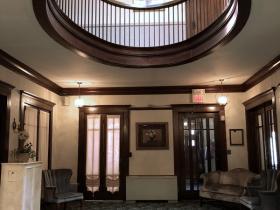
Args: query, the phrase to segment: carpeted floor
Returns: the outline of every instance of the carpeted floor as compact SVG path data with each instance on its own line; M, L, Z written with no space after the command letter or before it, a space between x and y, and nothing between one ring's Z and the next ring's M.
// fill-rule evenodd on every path
M135 203L128 203L122 202L124 203L102 202L94 202L90 201L84 203L84 208L81 210L235 210L239 208L237 206L233 207L229 205L225 205L221 203L204 204L201 208L199 202L200 201L189 201L174 203L151 203L147 202ZM67 210L80 210L79 205L79 203L73 203L68 205Z

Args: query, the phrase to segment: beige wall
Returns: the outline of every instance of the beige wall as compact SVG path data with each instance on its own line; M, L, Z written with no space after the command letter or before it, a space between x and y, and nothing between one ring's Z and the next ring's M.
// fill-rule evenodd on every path
M12 124L14 117L17 123L19 122L19 111L20 95L19 91L22 90L29 92L44 99L51 101L57 104L54 108L53 139L56 139L57 123L56 125L57 119L57 108L60 104L60 100L59 96L48 90L24 78L0 65L0 80L12 85L16 87L12 90L11 97L11 107L10 130L10 143L9 148L11 152L14 149L18 146L17 135L13 130L12 128Z
M130 174L162 175L174 174L173 146L172 111L131 111L130 148L133 156L130 160ZM76 176L78 151L78 109L74 107L74 100L78 97L70 97L70 106L62 106L58 108L57 119L58 117L57 126L59 129L56 134L56 138L53 147L53 153L54 157L53 166L57 168L64 167L71 167L74 172L74 176ZM228 93L229 102L225 109L226 120L227 142L228 149L231 150L232 154L228 155L228 161L229 169L239 167L248 168L246 138L245 141L245 146L230 146L229 141L229 135L228 131L230 128L235 129L241 128L245 129L245 110L242 103L244 100L244 93ZM85 105L131 105L136 107L153 105L158 106L174 104L186 104L191 103L191 94L173 94L171 95L147 95L117 96L82 96L85 102ZM169 122L169 127L170 147L169 151L163 151L141 152L135 151L135 122L137 121L165 121ZM147 157L155 163L162 163L163 161L167 161L163 167L152 167L152 163L147 165L145 159ZM216 94L207 94L206 101L208 103L216 103Z
M130 160L130 174L165 175L170 174L174 174L173 145L172 111L164 110L166 111L131 111L130 149L134 156ZM76 97L70 97L70 106L64 106L60 104L62 98L40 86L0 66L0 80L7 82L16 87L12 92L12 105L11 122L14 117L18 123L19 111L19 90L22 89L57 104L54 109L53 150L53 168L72 168L74 173L73 179L76 179L78 150L78 109L74 107L74 101ZM278 72L245 93L228 93L229 102L226 106L225 110L226 120L227 146L231 153L228 157L228 161L229 169L239 167L248 168L246 137L246 130L245 133L245 146L230 146L229 141L229 129L236 129L241 128L246 129L245 118L245 110L242 103L246 100L278 84L280 75ZM147 95L117 96L83 96L86 105L118 105L147 106L151 105L158 106L174 104L186 104L191 103L191 94L173 94L171 95ZM146 121L160 122L164 121L169 122L169 134L170 148L166 151L136 151L135 148L135 122ZM10 128L10 148L11 150L17 146L17 140L16 135ZM206 103L215 103L217 94L206 94ZM280 92L277 90L277 106L280 101ZM159 164L164 165L160 167L151 167ZM147 164L147 159L153 161ZM279 116L280 109L276 108ZM280 120L278 116L278 125Z
M132 111L130 117L130 151L132 152L132 156L129 161L129 171L130 175L174 175L174 162L173 139L173 127L172 110L151 110L149 111ZM136 150L136 122L168 122L169 137L168 135L169 141L169 150Z

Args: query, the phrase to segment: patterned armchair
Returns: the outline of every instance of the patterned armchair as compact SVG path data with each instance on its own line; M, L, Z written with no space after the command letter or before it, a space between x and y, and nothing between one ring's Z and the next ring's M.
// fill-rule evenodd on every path
M55 170L47 170L43 171L43 200L45 205L50 204L56 204L56 209L60 209L61 204L65 205L64 206L64 209L66 209L66 204L67 202L76 201L80 201L81 203L81 209L83 205L83 194L77 192L77 185L70 184L70 179L72 175L72 170L70 169L57 169Z

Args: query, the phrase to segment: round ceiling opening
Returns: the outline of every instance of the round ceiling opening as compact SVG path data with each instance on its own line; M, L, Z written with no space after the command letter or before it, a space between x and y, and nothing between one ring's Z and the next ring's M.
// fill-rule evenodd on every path
M181 0L109 0L110 2L121 5L130 7L139 8L152 8L164 6L166 5L180 1Z

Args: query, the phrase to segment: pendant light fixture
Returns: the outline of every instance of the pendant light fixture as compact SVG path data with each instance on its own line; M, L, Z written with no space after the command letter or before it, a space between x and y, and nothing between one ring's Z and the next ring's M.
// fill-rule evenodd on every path
M221 94L218 96L217 101L219 105L226 105L228 101L227 95L226 97L223 93L223 85L224 79L221 79L219 80L221 84Z
M78 97L75 101L75 107L79 108L83 106L84 104L84 102L82 98L81 97L81 87L80 87L82 83L83 82L77 82L79 89L79 96Z

